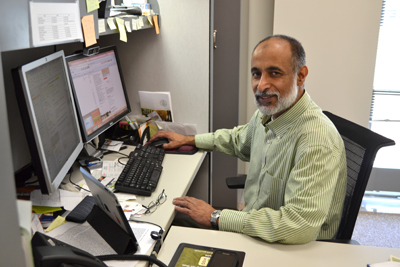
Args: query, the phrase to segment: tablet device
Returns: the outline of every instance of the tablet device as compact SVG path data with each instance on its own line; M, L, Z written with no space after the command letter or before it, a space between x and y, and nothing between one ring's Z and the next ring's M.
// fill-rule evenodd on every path
M169 264L168 267L182 267L186 266L201 267L205 267L209 265L210 260L215 252L227 252L226 255L237 255L236 267L242 267L244 260L245 256L245 252L239 251L230 250L219 248L203 246L193 244L185 243L181 243L178 247ZM229 261L227 258L224 262L228 263ZM220 255L217 256L220 257Z
M80 166L80 170L89 188L98 207L100 208L128 234L133 240L137 243L135 236L123 211L115 194L112 192L102 184L88 172Z

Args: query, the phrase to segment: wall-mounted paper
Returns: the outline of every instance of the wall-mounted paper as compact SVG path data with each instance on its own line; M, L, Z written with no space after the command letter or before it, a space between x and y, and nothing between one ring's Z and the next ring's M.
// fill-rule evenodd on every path
M79 1L69 2L61 1L49 2L29 1L31 26L32 46L40 46L78 41L83 42L83 38L81 24L79 6Z
M173 122L173 118L171 98L170 92L155 92L143 91L139 91L139 96L142 113L144 116L154 111L156 111L159 115L163 121L168 121Z

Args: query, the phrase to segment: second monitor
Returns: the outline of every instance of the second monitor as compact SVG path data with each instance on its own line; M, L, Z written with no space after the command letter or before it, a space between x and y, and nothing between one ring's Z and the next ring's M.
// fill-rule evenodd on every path
M83 141L87 143L121 120L126 115L130 112L130 106L123 78L116 48L115 46L100 49L99 53L91 56L86 56L82 53L73 55L66 57L67 64L69 69L70 77L82 133Z

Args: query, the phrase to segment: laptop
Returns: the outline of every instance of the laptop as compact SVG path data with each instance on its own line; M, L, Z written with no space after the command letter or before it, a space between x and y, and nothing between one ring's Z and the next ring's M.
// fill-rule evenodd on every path
M93 196L98 207L106 214L117 224L121 227L134 242L137 248L138 247L138 243L136 238L123 211L115 194L108 189L88 172L80 166L80 170Z

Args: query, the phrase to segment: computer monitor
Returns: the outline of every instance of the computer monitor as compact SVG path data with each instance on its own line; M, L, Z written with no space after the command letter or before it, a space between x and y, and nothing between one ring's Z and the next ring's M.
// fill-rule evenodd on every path
M12 71L17 99L33 164L34 172L38 179L42 194L53 194L69 171L83 148L83 143L80 132L78 120L68 75L64 53L62 50L22 66Z
M101 48L97 54L87 56L82 53L72 55L66 57L72 87L79 120L82 132L83 141L87 143L108 129L127 115L130 111L130 106L123 78L116 47L111 45L111 47ZM96 153L88 150L88 156Z

